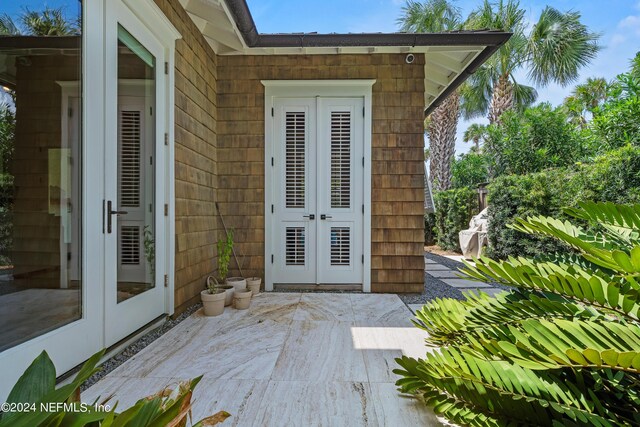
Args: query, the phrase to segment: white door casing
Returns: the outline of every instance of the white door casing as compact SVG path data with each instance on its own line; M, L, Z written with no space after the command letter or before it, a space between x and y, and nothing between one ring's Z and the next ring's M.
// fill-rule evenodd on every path
M351 80L347 81L262 81L265 86L266 159L265 172L265 285L267 290L272 290L275 283L362 284L363 291L370 292L370 208L371 90L374 80Z

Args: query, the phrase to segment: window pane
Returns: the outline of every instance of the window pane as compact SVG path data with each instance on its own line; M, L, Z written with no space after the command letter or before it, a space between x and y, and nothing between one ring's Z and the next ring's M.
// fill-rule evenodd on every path
M17 1L1 3L0 14L6 17L0 24L0 168L0 317L3 327L0 331L0 351L81 318L81 165L82 142L81 81L82 50L81 45L81 2L76 0L38 1Z
M121 25L118 29L118 206L120 211L126 212L118 216L118 267L117 299L119 303L142 293L154 287L155 279L154 172L155 110L155 57L137 40L127 31Z

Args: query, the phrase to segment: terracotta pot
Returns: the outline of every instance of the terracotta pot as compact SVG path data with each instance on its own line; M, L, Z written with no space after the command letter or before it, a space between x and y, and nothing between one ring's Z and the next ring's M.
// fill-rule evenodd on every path
M247 286L247 283L245 279L241 277L230 277L226 279L226 284L231 285L234 287L236 291L246 290Z
M217 316L222 314L224 310L225 304L225 291L220 290L213 294L211 294L206 290L201 291L201 297L203 305L204 311L205 316Z
M219 285L218 288L224 290L225 292L225 306L229 306L232 304L233 300L234 292L235 288L231 285Z
M234 305L236 309L240 310L249 309L252 294L253 293L249 290L238 291L236 290L234 294Z
M261 279L260 277L252 277L247 279L246 278L247 284L247 289L251 290L252 291L252 295L254 296L260 293Z

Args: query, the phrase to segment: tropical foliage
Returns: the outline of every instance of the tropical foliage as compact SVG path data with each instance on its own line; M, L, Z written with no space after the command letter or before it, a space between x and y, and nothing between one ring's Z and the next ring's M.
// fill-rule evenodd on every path
M567 249L555 240L527 234L509 227L517 222L517 218L540 215L568 219L563 215L562 206L576 207L581 200L604 201L619 203L640 203L640 147L627 146L597 158L592 163L582 164L569 168L552 169L533 174L521 175L505 175L494 180L489 186L489 247L486 253L491 257L501 259L522 256L540 256Z
M563 13L552 7L547 6L542 12L537 22L529 30L525 18L525 11L516 0L500 0L496 2L486 1L470 15L465 25L466 28L487 28L512 32L512 36L469 80L466 106L469 116L488 113L490 124L498 121L504 112L512 109L531 105L538 95L535 89L518 83L515 77L516 73L523 68L527 70L529 79L538 87L543 87L551 83L556 83L564 86L576 80L581 68L590 63L595 57L599 49L597 42L599 35L590 31L580 20L580 14L572 11Z
M482 153L471 152L460 156L452 162L452 188L460 188L465 187L473 189L477 188L479 184L487 182L488 178L487 156Z
M483 151L487 156L489 164L490 176L495 177L507 174L524 174L536 172L553 167L569 166L578 161L583 160L588 152L588 144L579 134L574 126L570 124L567 116L562 108L553 108L548 104L541 104L535 107L528 108L521 113L511 111L504 113L501 123L489 126Z
M62 8L51 8L47 7L41 11L34 11L26 8L20 15L18 19L19 23L17 24L12 17L5 13L0 16L0 35L8 35L15 36L22 35L45 36L62 36L78 34L80 31L80 25L71 21L66 17Z
M418 396L438 413L457 423L476 426L538 425L573 426L640 425L640 239L640 205L628 206L588 202L564 211L574 222L539 216L519 220L513 227L523 232L554 238L572 249L572 254L543 259L511 258L505 261L494 261L488 258L477 259L474 267L469 263L463 272L475 280L500 283L516 289L491 298L485 294L474 295L465 301L440 299L426 305L416 313L415 325L428 332L427 344L439 346L422 359L404 358L396 359L401 368L393 371L402 377L397 383L401 391Z
M6 401L9 409L13 404L29 410L7 411L0 415L0 427L73 426L77 427L88 426L114 427L173 426L186 426L187 420L190 416L192 403L192 394L201 377L179 383L175 388L167 388L139 401L131 407L121 412L116 412L117 402L110 405L110 396L104 400L90 403L82 402L80 396L80 385L99 370L96 366L104 354L104 350L92 356L79 371L73 381L56 389L56 374L54 364L44 350L32 363L15 384ZM223 421L231 415L222 411L197 423L193 427L213 426ZM41 404L45 405L46 411L42 409Z
M461 230L466 229L472 216L478 213L478 199L477 192L467 188L461 188L438 192L435 196L435 227L436 242L442 249L456 251L460 251L459 237L458 234Z

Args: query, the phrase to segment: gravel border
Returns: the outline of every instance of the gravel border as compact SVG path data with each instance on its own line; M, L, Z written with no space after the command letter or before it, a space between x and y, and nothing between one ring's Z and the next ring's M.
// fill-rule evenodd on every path
M159 327L151 331L140 338L112 357L103 362L100 366L100 370L85 381L81 387L81 392L86 390L126 361L136 354L174 327L190 316L203 306L200 302L191 306L174 319L170 317Z

